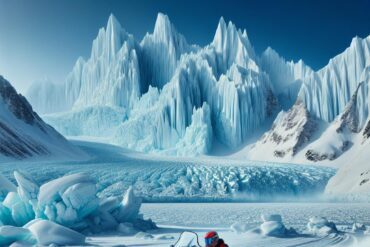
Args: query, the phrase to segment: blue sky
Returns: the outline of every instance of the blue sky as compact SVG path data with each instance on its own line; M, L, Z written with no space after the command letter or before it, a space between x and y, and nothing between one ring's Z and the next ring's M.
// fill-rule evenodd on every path
M348 47L352 38L356 36L365 37L370 34L370 0L344 1L296 1L290 0L272 1L243 1L231 0L227 1L161 0L155 1L143 0L127 1L67 0L63 1L49 0L0 0L0 73L10 80L21 93L34 81L47 77L56 82L62 82L79 56L89 57L91 45L98 32L99 28L105 26L110 13L114 14L126 30L134 35L140 41L146 32L152 32L157 13L161 12L166 13L179 31L184 34L189 43L204 45L211 42L220 16L235 23L238 28L245 28L252 43L258 53L262 52L267 46L271 46L287 59L297 60L301 58L316 70L327 64L328 60Z

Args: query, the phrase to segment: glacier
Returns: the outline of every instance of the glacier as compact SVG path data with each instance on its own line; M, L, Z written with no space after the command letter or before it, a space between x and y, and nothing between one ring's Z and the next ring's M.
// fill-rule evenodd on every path
M65 95L71 94L65 105L74 100L70 110L64 113L55 113L42 116L59 131L67 136L92 135L106 136L108 129L111 133L109 142L140 151L177 155L202 154L210 152L213 143L210 139L216 139L227 147L235 148L245 141L250 133L264 122L266 118L273 116L277 105L267 74L259 69L256 56L245 31L238 30L231 22L227 23L221 18L212 43L204 48L188 44L183 36L179 34L167 16L160 13L157 18L153 33L146 35L140 43L136 42L133 37L125 32L112 14L109 18L107 27L100 30L98 36L94 41L90 58L86 62L82 59L78 60L71 74L67 77ZM201 108L205 102L209 107L210 119L206 124L213 136L203 141L208 145L187 153L168 150L174 146L192 145L184 141L186 131L196 130L192 126L193 110ZM106 112L112 112L107 115L123 116L110 122L104 120ZM103 113L95 114L96 110L87 111L88 108L105 109ZM147 101L151 102L149 107L142 107L147 105ZM122 122L117 124L117 120Z
M92 45L89 59L79 58L63 84L58 85L60 95L51 98L52 92L56 91L55 86L39 83L34 85L27 95L37 110L47 114L41 116L65 136L90 136L103 137L106 142L143 152L178 156L211 154L216 142L230 150L236 150L248 143L255 132L272 123L281 111L288 112L301 102L309 115L321 124L316 131L312 131L313 137L309 137L307 143L314 141L321 131L333 122L344 110L360 83L369 77L370 36L363 38L355 37L347 49L329 61L328 65L317 71L313 70L301 60L297 62L287 61L269 46L260 56L256 53L245 30L240 30L231 22L226 23L224 18L220 18L213 40L204 47L188 44L184 36L180 34L165 14L159 13L152 33L147 33L140 42L124 30L116 18L111 14L105 28L101 28ZM363 127L368 117L367 105L359 105L359 128ZM193 123L198 117L193 115L200 111L207 112L203 108L206 103L210 117L202 118L203 123ZM36 91L51 92L41 100L36 99ZM201 137L194 139L201 125L205 125ZM48 109L40 109L45 108L44 103L49 103ZM190 139L197 144L190 143Z

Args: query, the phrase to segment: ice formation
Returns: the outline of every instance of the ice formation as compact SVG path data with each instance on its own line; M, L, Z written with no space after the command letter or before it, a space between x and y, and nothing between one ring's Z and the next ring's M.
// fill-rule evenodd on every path
M2 191L9 190L4 199L0 200L0 233L0 245L5 245L20 241L31 245L36 243L42 245L56 244L61 245L76 245L85 243L85 236L78 232L100 232L121 229L125 226L126 232L135 233L140 230L147 230L155 228L155 224L149 220L144 220L140 214L141 199L135 196L131 187L126 192L123 198L119 197L101 198L96 196L97 190L94 179L83 173L69 175L47 182L40 187L27 175L15 170L14 175L18 184L18 188L3 176L1 185Z
M211 151L213 136L226 146L236 147L245 141L250 133L269 117L273 115L275 100L269 81L268 75L259 69L256 56L245 31L239 31L230 21L227 25L222 17L219 23L213 42L205 48L188 45L184 37L178 33L166 15L158 14L153 34L147 34L139 44L121 28L115 17L111 14L106 28L101 29L93 45L91 56L86 62L82 59L78 60L73 70L66 80L65 95L70 96L65 105L74 101L68 113L56 114L45 116L46 120L65 135L106 135L106 130L115 130L111 135L111 142L141 151L179 155L202 154ZM179 148L188 145L187 140L196 134L189 131L198 131L198 126L192 123L193 110L201 108L206 102L210 109L205 111L211 116L203 119L208 122L203 123L207 133L198 142L202 142L202 147L188 147L179 152ZM121 116L110 123L104 119L106 112ZM101 114L86 110L86 108L107 108ZM150 107L142 107L148 99L151 103ZM139 133L138 128L145 129L144 133ZM154 93L157 89L158 95ZM117 124L116 120L122 122Z
M326 218L322 217L315 216L310 218L308 223L307 225L307 229L309 233L316 235L327 235L331 233L336 233L338 232L336 226L333 222L329 222Z
M263 222L260 226L260 230L262 234L262 235L269 236L280 237L284 237L294 235L296 234L295 230L291 228L292 229L287 229L284 225L282 221L282 217L280 215L276 214L273 214L269 215L262 215L261 218Z
M370 36L363 39L355 37L349 48L331 60L328 65L318 71L314 71L301 60L297 62L287 61L271 48L266 49L260 57L256 54L245 30L238 30L233 23L220 19L212 42L203 47L188 44L184 36L179 33L166 15L159 13L156 20L153 33L146 34L142 41L138 42L124 30L114 16L110 16L106 27L101 29L93 43L90 57L86 60L79 58L71 72L66 79L55 102L49 104L54 110L54 114L45 116L46 120L62 133L69 136L79 136L83 135L104 136L108 142L139 151L181 156L205 154L211 152L214 141L232 149L237 148L247 142L253 133L274 118L279 110L287 112L296 111L298 102L312 118L329 123L344 111L361 82L369 79ZM304 134L305 141L290 141L284 144L284 150L277 150L279 157L283 151L294 157L299 150L314 139L310 136L314 131ZM43 83L34 86L28 95L35 106L39 104L32 91L54 92L53 86ZM362 128L368 116L368 111L364 104L358 104L358 129ZM208 112L203 107L204 103L209 106L210 122L206 116L203 123L192 123L199 111ZM64 98L66 112L55 114L60 108L60 98ZM289 114L282 118L281 113L275 121L282 121L281 125L287 124ZM193 139L201 128L203 133L197 140ZM288 134L270 130L281 136ZM41 101L46 102L54 100L50 97ZM39 109L50 114L50 109ZM358 94L365 95L365 88ZM190 144L189 140L196 141L195 145ZM269 158L276 159L275 154Z
M328 65L305 79L298 96L304 101L309 111L319 118L329 122L342 112L356 90L364 75L367 76L369 72L367 68L370 64L370 36L363 39L356 37L352 40L350 47L346 49L343 53L338 55L329 61Z
M287 229L283 223L281 215L277 214L264 214L262 215L261 216L262 224L258 227L249 231L265 236L274 237L292 237L297 235L297 233L293 228ZM238 232L239 233L247 232L247 226L240 225L236 224L235 223L232 227L234 231Z

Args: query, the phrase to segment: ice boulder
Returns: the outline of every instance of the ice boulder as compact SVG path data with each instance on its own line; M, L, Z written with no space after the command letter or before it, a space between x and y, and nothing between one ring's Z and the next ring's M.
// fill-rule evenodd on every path
M275 214L265 214L261 216L261 218L263 222L260 226L260 231L262 235L269 236L280 237L284 237L297 234L296 233L296 232L293 228L287 229L283 224L281 215Z
M367 229L365 225L361 223L354 223L352 227L352 232L357 233L365 232Z
M141 205L142 200L138 197L136 197L133 191L133 188L130 186L126 192L126 193L121 203L117 216L117 220L120 222L131 222L137 219Z
M23 227L28 229L33 235L36 239L38 244L47 246L52 244L57 245L65 246L66 245L83 245L85 242L85 236L75 231L50 221L46 220L39 219L35 219Z
M99 200L96 195L97 192L95 182L88 174L79 173L77 174L68 175L58 179L56 179L42 185L39 192L38 199L38 204L37 217L44 218L75 229L87 228L86 217L97 209L99 205Z
M35 217L34 212L30 204L24 203L16 192L9 192L3 202L3 206L7 207L9 210L11 214L12 220L16 226L22 226Z
M36 243L31 232L27 229L19 227L9 226L0 226L0 246L8 246L13 243L19 241L21 241L30 245Z
M321 236L323 235L327 235L333 233L337 233L338 231L335 224L333 222L329 222L326 218L322 217L315 216L310 218L308 223L307 226L308 231L312 234Z
M3 225L14 225L14 222L11 214L11 210L5 206L0 202L0 226Z
M17 187L4 176L1 173L0 176L0 201L3 201L5 197L6 197L9 192L16 192L17 188Z
M98 215L94 218L95 224L95 228L100 228L113 230L118 229L118 231L122 232L127 234L133 232L135 229L144 230L152 229L156 227L154 223L149 220L143 220L142 214L139 214L140 209L142 200L134 194L133 188L129 187L124 196L111 197L105 198L101 198L99 206L99 211Z
M97 233L117 230L123 233L130 234L151 229L155 229L156 225L150 220L144 220L143 216L139 213L141 205L141 198L135 196L132 187L129 187L124 196L101 198L97 197L97 191L95 180L83 173L68 175L48 182L39 187L30 175L16 171L14 174L19 187L12 188L11 183L3 179L11 190L6 190L6 195L3 201L0 201L0 226L6 225L19 227L36 223L35 219L41 220L45 223L37 223L43 229L44 225L50 225L56 229L55 231L68 231L64 229L70 228L72 232L76 231L81 232L93 232ZM21 245L25 241L21 240L15 240L14 246Z
M39 187L29 174L22 172L18 171L14 171L14 176L18 184L17 191L20 198L23 202L32 204L36 208L37 196L39 192Z

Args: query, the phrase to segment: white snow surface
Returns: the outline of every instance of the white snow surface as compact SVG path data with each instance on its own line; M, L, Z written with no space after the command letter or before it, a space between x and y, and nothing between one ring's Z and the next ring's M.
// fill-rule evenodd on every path
M369 204L321 203L254 203L172 203L160 204L143 204L143 212L147 215L161 223L159 229L137 235L125 236L110 235L100 236L92 236L87 238L88 243L106 246L114 246L118 244L124 244L128 246L168 246L175 243L181 235L186 235L186 240L192 240L193 233L181 234L185 231L195 232L198 236L198 241L201 247L204 243L203 237L209 230L216 230L221 238L230 246L272 246L276 247L299 246L310 246L314 247L335 246L350 247L365 246L370 237L364 232L352 233L352 225L354 221L360 220L368 227L370 223L368 214ZM263 221L260 216L271 213L280 214L285 226L296 230L296 234L277 237L264 236L255 231ZM319 236L308 232L307 225L313 215L319 214L331 221L335 222L338 228L338 232ZM239 222L245 226L245 230L238 232L230 230L229 225Z

